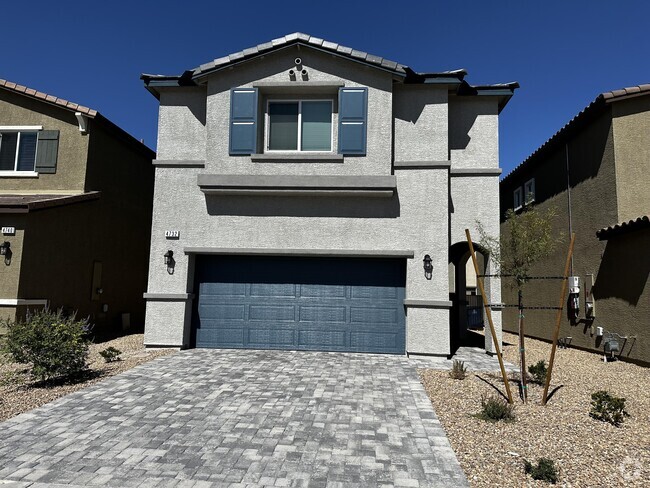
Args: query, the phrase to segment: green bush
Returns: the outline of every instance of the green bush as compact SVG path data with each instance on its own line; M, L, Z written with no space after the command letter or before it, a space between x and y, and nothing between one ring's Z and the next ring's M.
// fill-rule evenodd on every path
M465 366L463 361L458 360L454 360L452 364L452 369L450 373L451 378L461 380L465 379L467 373L467 369Z
M122 358L119 357L123 352L109 345L109 347L99 352L99 353L104 359L106 363L115 362L113 361L118 361Z
M34 377L41 380L63 377L68 378L78 375L87 370L88 346L89 342L86 337L89 330L88 321L78 320L73 316L64 316L60 310L56 312L45 309L30 314L24 321L7 322L7 333L0 349L14 362L31 365L30 373Z
M525 472L530 475L535 480L541 480L549 483L554 484L558 481L559 474L553 460L546 458L539 458L536 465L531 464L528 460L524 461Z
M599 420L608 422L616 426L620 426L623 422L625 417L629 417L629 415L625 409L625 398L621 398L611 395L606 391L601 390L591 394L591 407L590 416Z
M533 382L541 385L545 383L547 374L547 368L546 364L544 360L541 360L535 364L528 367L528 371L533 378Z
M482 396L481 403L482 411L475 416L483 420L490 421L497 421L501 420L508 421L512 421L515 419L514 406L501 398L496 396Z

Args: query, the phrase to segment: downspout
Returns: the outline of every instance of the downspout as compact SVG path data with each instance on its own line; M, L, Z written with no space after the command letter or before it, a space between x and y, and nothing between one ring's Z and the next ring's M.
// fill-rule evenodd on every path
M566 168L566 184L568 200L568 218L569 236L571 236L573 232L572 219L571 188L570 185L570 166L569 157L568 140L565 144ZM571 255L570 266L570 275L573 276L573 255Z

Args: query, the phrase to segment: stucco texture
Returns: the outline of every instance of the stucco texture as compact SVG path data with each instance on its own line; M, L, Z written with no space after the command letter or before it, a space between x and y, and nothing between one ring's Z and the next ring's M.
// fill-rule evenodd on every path
M68 110L15 94L0 90L0 126L42 126L44 130L59 130L59 144L56 174L41 174L33 178L0 176L0 193L6 193L83 192L88 148L88 138L80 133L75 115Z
M628 341L622 352L623 358L639 362L650 362L650 332L647 326L650 320L647 279L649 271L646 256L647 236L631 234L607 241L599 241L595 231L619 221L624 212L618 204L626 199L619 196L626 186L618 181L619 174L634 178L634 170L627 167L636 162L628 157L618 160L618 154L632 155L635 149L615 150L616 146L627 142L617 139L617 122L612 123L612 113L609 109L529 169L505 181L501 187L502 212L512 205L512 192L531 178L535 178L536 193L535 198L538 209L543 212L552 207L558 212L553 221L553 234L563 238L551 256L539 262L532 270L532 274L544 276L562 274L566 257L571 230L577 234L570 274L578 276L581 282L580 313L576 320L570 316L565 301L559 337L570 337L571 346L603 353L603 339L596 335L596 327L626 336L637 336L636 341ZM562 282L554 280L529 282L524 288L524 306L558 306ZM551 341L556 312L547 310L528 310L525 315L525 331L527 335ZM588 275L594 276L595 319L585 317L585 282ZM504 331L517 332L517 309L505 309L503 316ZM504 303L517 304L516 289L507 286L509 282L504 279ZM569 193L567 189L567 156L569 169L571 229L569 223ZM502 223L502 242L508 238L507 225ZM635 142L635 137L629 136L627 143Z

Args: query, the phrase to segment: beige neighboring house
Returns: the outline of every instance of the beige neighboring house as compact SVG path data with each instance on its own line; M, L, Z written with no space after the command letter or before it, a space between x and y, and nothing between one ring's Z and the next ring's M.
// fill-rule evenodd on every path
M77 312L79 317L89 317L99 335L116 335L130 326L141 327L144 319L143 292L146 288L153 188L153 169L151 162L155 153L94 110L5 80L0 80L0 290L0 319L22 318L30 308L47 306Z
M557 232L564 232L565 239L554 254L535 268L534 273L541 275L562 275L570 232L576 232L576 243L570 274L579 278L580 293L567 299L560 335L572 346L610 355L608 343L618 345L613 355L639 363L650 364L650 218L650 84L600 94L594 101L501 181L500 188L502 221L507 210L524 208L529 200L542 209L555 207L558 212L554 225ZM559 281L533 281L528 284L525 293L525 306L557 306L561 286ZM526 334L550 341L555 312L530 310L525 313ZM503 330L517 331L517 309L505 308L503 315ZM516 291L509 289L503 284L504 303L516 303ZM577 314L571 298L577 298ZM502 239L505 228L502 222Z

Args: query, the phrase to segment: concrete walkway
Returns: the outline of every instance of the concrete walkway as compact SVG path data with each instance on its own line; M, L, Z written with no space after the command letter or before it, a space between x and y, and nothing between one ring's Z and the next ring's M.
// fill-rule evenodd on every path
M306 352L211 350L189 350L161 358L0 424L0 487L91 486L135 487L140 486L296 486L300 487L403 486L465 487L469 486L419 380L415 367L435 366L436 361L412 360L399 356Z

